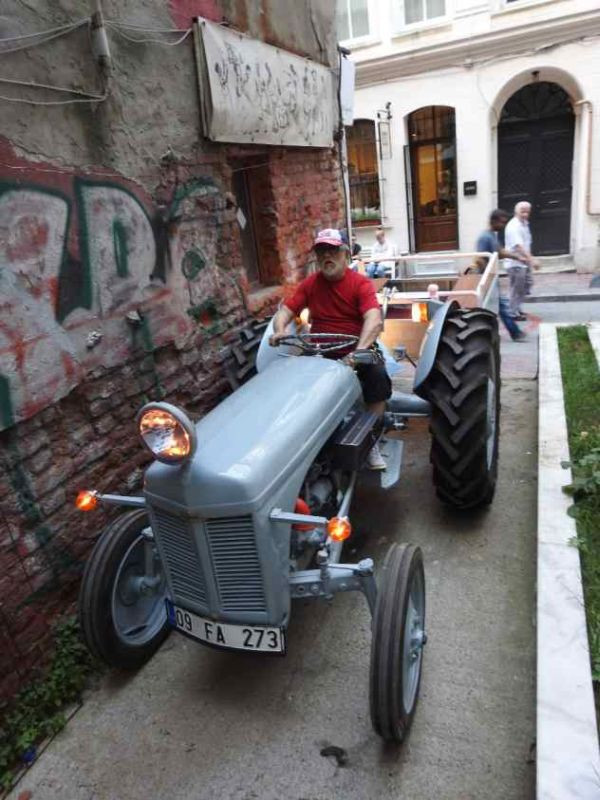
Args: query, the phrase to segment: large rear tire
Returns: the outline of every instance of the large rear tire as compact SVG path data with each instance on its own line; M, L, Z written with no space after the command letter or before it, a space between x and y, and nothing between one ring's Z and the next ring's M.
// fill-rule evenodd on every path
M110 666L122 669L137 669L153 655L169 632L165 603L167 589L165 576L152 539L147 533L149 524L148 516L145 510L135 510L121 515L104 530L86 564L79 596L79 620L84 640L92 654ZM154 581L147 582L147 572L151 563Z
M372 723L376 733L386 741L399 743L403 741L410 727L416 708L421 679L423 647L426 642L425 626L425 582L421 549L415 546L393 544L388 551L383 566L378 588L376 605L373 620L370 673L370 706Z
M500 366L498 322L496 314L483 309L457 309L451 311L446 318L437 354L427 388L427 397L432 407L430 429L432 438L431 457L433 468L433 481L440 499L457 508L466 509L490 503L493 499L497 475L500 400Z

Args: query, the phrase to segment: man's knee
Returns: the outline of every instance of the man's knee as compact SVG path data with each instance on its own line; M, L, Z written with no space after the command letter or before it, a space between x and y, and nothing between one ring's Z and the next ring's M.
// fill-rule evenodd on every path
M392 386L391 381L384 364L378 364L374 365L360 365L357 369L357 377L359 378L362 388L364 402L368 404L383 402L389 399L392 393Z

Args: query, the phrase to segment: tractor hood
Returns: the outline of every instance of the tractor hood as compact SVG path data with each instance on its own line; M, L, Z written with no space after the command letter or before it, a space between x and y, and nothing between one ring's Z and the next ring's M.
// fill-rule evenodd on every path
M306 468L349 410L361 396L360 383L350 368L338 362L318 357L281 357L223 401L196 425L198 445L192 461L174 467L155 461L146 472L144 491L150 503L162 505L180 513L217 515L231 513L243 506L249 511L260 506L271 493L306 461Z

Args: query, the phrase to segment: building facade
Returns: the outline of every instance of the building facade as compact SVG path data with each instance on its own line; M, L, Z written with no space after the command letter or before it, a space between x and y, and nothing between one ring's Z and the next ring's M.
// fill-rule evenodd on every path
M286 288L303 277L316 229L343 224L344 203L335 136L338 112L334 91L325 107L318 81L335 83L337 60L334 0L312 4L312 11L292 0L154 0L126 5L116 0L24 3L6 0L0 18L0 52L2 56L0 158L0 700L13 694L51 650L53 619L73 606L85 559L107 519L104 514L80 515L73 506L79 488L135 494L148 460L135 432L135 414L148 399L166 399L200 417L249 375L260 319L274 311ZM235 40L210 66L233 111L256 112L255 130L266 130L276 144L258 144L259 136L236 137L236 131L226 132L220 141L208 140L202 116L196 16L213 22L217 46L228 30ZM265 43L277 46L277 59L309 58L280 76L262 61ZM252 39L250 56L242 56L239 32ZM89 16L93 6L102 9L103 19ZM293 128L296 146L285 144Z
M373 242L374 226L381 223L400 250L414 252L471 251L491 209L499 206L511 211L518 200L529 200L533 207L531 222L535 253L588 270L600 269L600 12L594 0L368 0L352 3L342 0L338 4L338 33L356 66L355 126L347 128L353 219L358 240L367 246Z

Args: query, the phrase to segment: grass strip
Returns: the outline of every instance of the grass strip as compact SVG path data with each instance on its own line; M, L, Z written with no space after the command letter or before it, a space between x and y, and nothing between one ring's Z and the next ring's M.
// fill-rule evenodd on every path
M574 502L568 513L575 518L577 527L576 545L580 552L592 672L596 702L597 718L600 722L600 371L584 325L557 329L567 422L573 483L565 489L573 498Z

